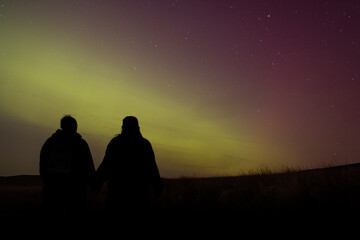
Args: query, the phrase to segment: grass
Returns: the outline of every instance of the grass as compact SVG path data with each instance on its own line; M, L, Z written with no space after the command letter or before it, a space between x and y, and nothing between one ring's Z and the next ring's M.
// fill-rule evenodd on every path
M312 218L320 217L336 219L357 216L360 212L360 164L319 169L295 171L289 170L277 173L269 171L261 171L247 175L231 177L193 178L163 179L163 191L160 197L152 198L150 204L150 210L163 218L169 217L190 219L194 217L219 218L242 218L246 219L269 218L299 218L303 217ZM41 204L41 183L33 176L31 181L26 180L26 176L11 178L0 178L0 215L21 215L38 214ZM87 209L89 214L101 214L104 209L106 193L106 187L99 195L89 192L89 196Z
M291 172L275 174L264 174L234 177L230 178L186 179L170 180L166 183L167 187L164 194L160 199L160 209L178 210L182 214L188 215L199 214L230 216L255 217L285 217L296 216L301 217L309 215L314 216L345 215L359 211L360 195L360 182L359 172L351 169L338 169L334 171L319 172Z

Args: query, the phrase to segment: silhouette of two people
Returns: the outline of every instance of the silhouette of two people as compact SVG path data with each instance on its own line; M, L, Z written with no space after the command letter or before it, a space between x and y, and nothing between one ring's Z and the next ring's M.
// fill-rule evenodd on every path
M86 141L77 132L77 122L72 116L65 116L61 121L61 129L57 130L43 145L40 155L40 174L43 180L43 194L45 211L49 214L71 215L84 213L88 186L95 190L100 191L103 183L107 182L108 191L107 195L106 208L108 214L127 216L138 216L146 213L149 190L157 194L161 193L161 178L155 160L153 148L149 141L142 136L136 116L131 116L123 118L122 132L111 140L107 147L104 158L96 172L90 150Z
M43 180L43 197L45 213L51 215L75 215L82 214L84 211L88 185L90 184L95 175L95 169L91 153L88 144L77 131L77 122L72 116L66 116L61 119L60 128L51 137L47 139L42 147L40 154L40 175Z

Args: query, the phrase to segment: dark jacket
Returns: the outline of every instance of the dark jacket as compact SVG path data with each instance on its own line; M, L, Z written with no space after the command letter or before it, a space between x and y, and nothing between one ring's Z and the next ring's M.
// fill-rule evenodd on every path
M59 129L45 142L41 150L40 157L40 174L45 184L50 184L54 182L61 183L61 181L67 182L74 186L87 186L93 178L95 173L95 169L91 153L87 143L79 133L66 133L62 130Z
M107 147L104 158L98 169L96 174L99 182L103 182L108 180L109 197L113 196L116 198L129 198L135 200L141 198L146 198L149 185L152 186L154 191L159 194L161 190L161 181L157 165L156 166L154 151L149 141L141 136L141 134L135 135L130 135L122 133L111 140Z

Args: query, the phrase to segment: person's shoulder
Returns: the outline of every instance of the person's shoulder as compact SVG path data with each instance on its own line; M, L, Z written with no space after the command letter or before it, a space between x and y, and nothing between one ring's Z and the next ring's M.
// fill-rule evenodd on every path
M56 140L62 137L63 137L63 133L62 130L59 129L55 131L47 140L49 141Z
M50 137L47 138L44 144L45 145L49 145L54 144L61 139L61 130L57 130L57 131L53 133Z
M81 134L77 133L73 134L71 137L71 139L74 139L71 141L74 141L84 145L87 145L87 141L83 138Z
M122 138L121 134L115 136L110 140L109 145L116 144L120 143L120 141L121 143L123 139Z
M143 144L150 146L151 146L151 145L150 141L146 138L142 137L144 138L142 138Z
M81 138L79 139L78 140L78 141L81 145L86 146L88 146L88 144L86 140L82 138Z

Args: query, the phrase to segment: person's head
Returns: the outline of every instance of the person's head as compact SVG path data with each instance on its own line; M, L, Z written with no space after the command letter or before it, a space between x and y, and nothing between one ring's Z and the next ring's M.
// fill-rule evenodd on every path
M140 129L138 121L136 117L132 116L128 116L123 119L122 132L122 133L134 135L140 134Z
M77 129L77 122L74 118L69 115L65 115L61 120L61 125L60 125L62 130L67 133L76 133Z

